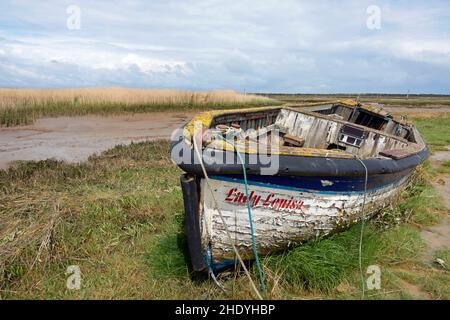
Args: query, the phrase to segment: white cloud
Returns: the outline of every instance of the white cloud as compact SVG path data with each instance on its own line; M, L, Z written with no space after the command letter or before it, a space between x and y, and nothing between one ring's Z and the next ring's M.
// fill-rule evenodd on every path
M185 62L179 61L166 61L157 59L153 59L144 57L134 54L128 54L120 60L123 65L122 68L128 68L132 65L136 65L141 71L146 72L172 72L177 70L181 70L187 72L188 70ZM120 64L118 68L117 66L114 68L120 69Z
M71 1L49 1L42 3L22 0L1 2L0 8L0 46L0 86L61 86L120 85L150 87L178 87L192 89L207 89L228 88L251 91L318 92L363 92L372 91L403 92L407 90L426 92L448 92L450 79L450 4L445 1L430 1L426 6L419 1L403 2L377 1L382 13L382 30L372 31L366 28L366 7L374 2L351 0L337 3L329 1L269 1L243 0L234 2L217 0L153 1L76 1L81 9L81 30L66 29L66 7Z

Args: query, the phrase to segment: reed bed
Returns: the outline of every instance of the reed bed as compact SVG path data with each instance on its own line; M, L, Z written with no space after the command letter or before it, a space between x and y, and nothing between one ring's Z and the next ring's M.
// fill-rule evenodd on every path
M164 89L159 90L149 89L114 88L83 88L79 89L0 89L0 126L11 126L31 123L36 119L41 117L72 116L91 114L114 114L128 112L132 113L158 111L174 111L231 108L246 106L271 105L276 104L276 101L262 96L238 93L234 91L222 91L198 92Z

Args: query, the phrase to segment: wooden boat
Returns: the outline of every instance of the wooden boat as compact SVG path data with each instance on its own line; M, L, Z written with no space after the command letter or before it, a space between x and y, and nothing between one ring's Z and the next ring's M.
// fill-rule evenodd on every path
M235 263L234 245L244 259L253 259L252 239L243 172L245 167L248 183L248 192L257 251L261 255L285 249L297 244L338 231L374 214L389 204L406 184L417 166L428 156L428 149L417 129L402 119L397 119L386 112L379 105L363 105L351 100L299 108L287 106L205 112L196 116L184 126L181 136L172 142L172 157L186 173L181 178L186 221L186 230L190 256L193 268L198 271L210 266L217 270ZM256 157L266 151L272 138L279 149L269 151L265 159ZM272 157L278 161L276 170L271 170L267 160ZM202 154L202 161L196 157L194 142ZM202 170L202 163L209 177L209 189ZM217 136L231 133L232 138L225 140ZM183 149L184 162L177 155ZM195 123L200 124L200 130L196 134ZM267 139L257 140L264 133ZM239 151L243 161L236 155ZM229 161L214 161L221 158ZM276 139L275 132L280 136Z

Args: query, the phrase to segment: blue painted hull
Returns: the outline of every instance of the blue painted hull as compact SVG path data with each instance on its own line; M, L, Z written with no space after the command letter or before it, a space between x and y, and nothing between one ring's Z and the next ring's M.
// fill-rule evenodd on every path
M346 194L350 192L363 192L365 188L365 177L361 176L343 176L339 177L333 176L290 176L248 175L247 178L250 185L263 185L275 188L287 189L310 192L339 193ZM395 183L412 174L413 169L408 169L403 171L391 174L373 175L368 177L367 186L367 190L374 190L382 188ZM212 178L225 181L241 181L243 184L243 178L242 174L230 174L226 175L211 175Z

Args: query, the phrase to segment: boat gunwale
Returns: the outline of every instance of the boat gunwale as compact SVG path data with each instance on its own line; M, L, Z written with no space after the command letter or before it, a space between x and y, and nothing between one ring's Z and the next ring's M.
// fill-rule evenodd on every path
M365 170L358 159L354 156L349 158L326 157L320 156L283 154L279 156L279 166L278 171L273 175L286 176L300 176L304 175L311 176L365 176ZM390 174L416 167L428 157L429 153L427 145L417 153L413 154L401 159L395 160L389 157L362 159L366 167L368 175L383 174ZM215 164L204 152L202 156L206 171L210 174L242 174L242 165L238 158L236 163L224 164ZM203 176L203 174L192 146L190 149L190 161L187 163L178 163L178 165L183 171ZM246 162L247 174L260 174L262 168L266 168L266 164L260 163L260 159L257 159L258 163L252 164L248 161L251 154L243 154L245 164ZM227 158L226 153L235 154L235 152L228 150L216 150L218 156ZM311 166L311 161L315 162L315 166ZM184 140L180 143L186 143Z

